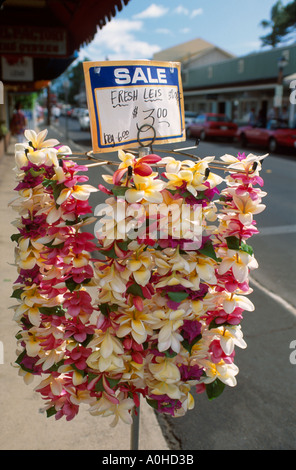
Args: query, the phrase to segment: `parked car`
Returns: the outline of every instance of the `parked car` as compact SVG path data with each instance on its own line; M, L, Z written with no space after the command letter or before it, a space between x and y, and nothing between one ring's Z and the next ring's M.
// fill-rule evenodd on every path
M79 117L87 110L84 108L74 108L74 109L71 115L72 118L79 120Z
M274 153L281 147L292 148L296 149L296 129L291 128L286 124L280 121L272 120L267 123L266 128L259 125L251 126L246 126L238 128L237 136L241 145L245 147L249 144L257 145L268 149L269 152Z
M191 111L185 111L185 127L187 130L188 125L194 122L194 121L198 116L199 115L195 112Z
M90 122L89 113L87 109L83 110L79 115L79 118L78 118L81 130L89 130L90 128Z
M208 113L200 115L195 119L193 123L189 124L187 130L187 137L189 138L194 137L203 140L214 137L217 138L227 138L232 140L236 137L238 126L234 123L224 114Z

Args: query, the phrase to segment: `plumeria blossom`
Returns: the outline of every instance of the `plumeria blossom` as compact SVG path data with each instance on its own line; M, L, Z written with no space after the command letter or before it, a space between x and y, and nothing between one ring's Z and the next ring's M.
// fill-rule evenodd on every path
M157 411L175 417L183 416L195 406L191 388L212 398L219 395L225 386L235 387L239 368L234 364L236 348L246 349L241 323L245 314L256 308L248 296L253 292L248 283L250 272L259 267L248 240L258 232L254 217L265 209L262 199L267 195L262 189L264 182L260 175L262 157L242 154L221 156L223 177L213 172L215 157L195 158L181 161L152 154L139 158L129 152L118 151L118 167L114 174L102 176L110 189L99 183L95 188L88 183L87 168L70 160L71 150L54 139L46 139L48 131L28 131L24 134L28 142L16 145L15 166L17 197L10 203L17 216L13 224L17 232L11 238L16 243L15 256L17 275L12 296L16 302L13 319L18 324L16 365L26 384L40 377L41 382L34 389L45 401L46 416L69 421L76 417L82 404L87 405L91 416L112 417L111 426L115 426L121 421L127 425L132 424L132 414L140 405L140 395ZM105 216L102 224L95 227L96 240L84 227L95 221L89 201L91 194L99 191L106 195L104 207L100 206L94 216Z
M163 199L161 192L165 185L165 183L155 177L159 175L157 173L153 173L149 176L144 177L139 175L134 175L133 180L135 188L131 188L126 191L125 195L127 202L131 203L135 203L139 202L143 200L152 203L161 203Z
M122 150L119 150L118 154L118 158L123 162L119 166L117 171L115 171L112 180L115 185L119 184L121 179L125 176L128 171L128 168L131 168L134 174L144 177L152 175L152 168L149 166L158 162L161 160L161 157L153 154L142 157L136 159L134 155L130 153L126 153Z
M46 140L45 139L48 133L47 129L46 129L42 131L37 134L34 130L30 130L29 129L25 130L24 134L26 138L29 143L29 146L32 146L34 149L39 150L46 148L54 147L58 145L59 143L60 142L56 139L52 139Z
M255 258L249 254L243 251L238 251L228 249L226 255L223 259L219 266L218 271L219 274L224 274L231 269L236 280L241 283L245 282L248 278L249 270L256 269L258 268L258 264Z
M238 218L241 223L248 226L252 224L253 220L253 215L260 213L267 207L263 204L257 203L257 201L254 201L247 196L243 196L239 197L237 196L233 196L233 201L235 205L235 210L238 214Z
M261 161L269 155L267 154L259 157L253 154L249 154L247 157L244 153L239 155L236 157L231 155L225 154L224 156L220 157L222 161L228 164L229 169L233 169L240 170L245 173L249 173L251 170L256 171L261 171ZM256 163L256 168L257 169L253 170L254 163Z
M203 380L204 384L209 384L213 382L217 379L223 383L231 387L235 387L237 383L236 376L239 371L238 367L233 363L226 363L223 359L218 363L214 363L208 360L203 360L199 362L204 366L206 376Z

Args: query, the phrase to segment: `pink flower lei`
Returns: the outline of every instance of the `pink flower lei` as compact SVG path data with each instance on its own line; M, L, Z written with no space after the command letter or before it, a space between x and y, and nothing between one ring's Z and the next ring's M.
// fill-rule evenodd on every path
M238 369L234 363L235 347L246 348L241 325L244 311L253 311L254 306L247 296L253 291L249 288L249 272L259 267L248 239L258 232L253 216L266 208L261 202L265 194L257 185L262 186L260 158L253 155L225 156L221 158L229 175L224 179L210 171L213 156L197 161L183 161L151 155L138 159L130 153L119 152L120 166L113 176L103 176L109 187L99 184L97 189L87 184L88 177L79 173L88 170L70 160L60 159L59 154L72 153L69 149L45 139L46 131L38 134L26 130L27 144L16 148L17 199L11 204L20 216L15 222L18 232L11 238L17 244L16 259L18 274L12 295L17 301L14 318L20 329L17 335L18 349L16 363L27 384L37 375L42 379L36 389L46 402L47 415L70 420L76 416L82 403L88 404L91 415L102 416L114 415L113 426L121 419L128 424L132 422L131 411L139 406L141 394L157 412L179 417L195 406L191 388L212 398L219 396L226 386L235 386ZM108 218L94 237L82 228L94 220L88 200L91 192L100 190L105 193ZM165 171L159 175L153 168L165 164ZM219 192L222 181L227 185Z

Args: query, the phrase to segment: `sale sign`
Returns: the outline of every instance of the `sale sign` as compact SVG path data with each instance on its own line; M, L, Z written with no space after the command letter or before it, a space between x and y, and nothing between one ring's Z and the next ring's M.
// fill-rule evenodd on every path
M147 146L155 142L160 144L185 140L184 109L183 93L180 68L180 63L141 60L137 61L127 61L83 62L89 112L90 116L93 152L110 152L118 149Z

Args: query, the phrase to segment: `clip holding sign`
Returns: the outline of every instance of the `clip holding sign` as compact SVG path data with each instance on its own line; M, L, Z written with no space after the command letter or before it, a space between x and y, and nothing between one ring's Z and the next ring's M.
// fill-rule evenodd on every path
M182 141L186 139L184 120L184 103L180 67L180 63L140 60L138 61L125 61L83 62L88 105L90 117L93 151L97 153L104 152L110 152L119 149L150 145L151 141L160 144ZM99 68L100 74L96 73Z

